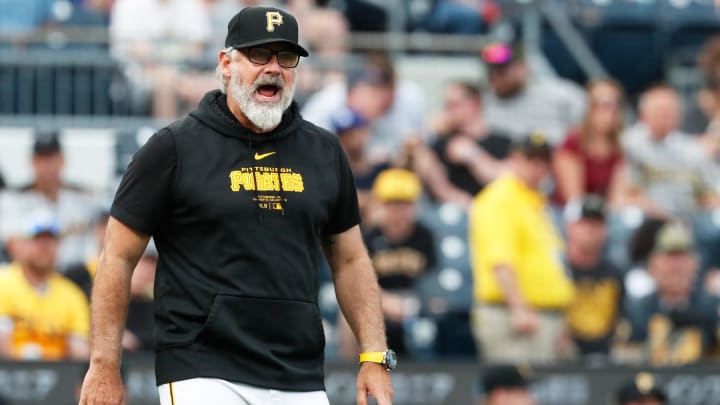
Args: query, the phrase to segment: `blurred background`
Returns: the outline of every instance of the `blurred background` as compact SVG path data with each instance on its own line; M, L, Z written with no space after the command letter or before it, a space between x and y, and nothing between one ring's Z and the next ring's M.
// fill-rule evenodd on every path
M399 352L400 366L394 373L396 404L631 404L619 400L622 382L633 381L640 395L661 386L670 405L720 405L720 1L709 0L9 0L0 0L0 339L0 400L10 404L73 404L88 354L88 299L108 211L116 187L134 152L157 130L192 110L206 92L220 87L214 74L229 18L245 6L270 5L287 9L299 20L301 41L311 54L299 63L296 97L304 118L337 134L355 173L365 239L383 290L383 304L390 346ZM126 350L125 375L131 404L157 404L152 361L152 290L157 252L150 245L134 274L131 306L123 346ZM319 298L326 333L327 389L333 404L353 403L357 348L338 309L328 268L321 268ZM515 272L521 305L512 304L499 293L497 264L506 264ZM511 403L493 373L508 382L505 391L532 394ZM495 367L503 364L530 371L521 378Z

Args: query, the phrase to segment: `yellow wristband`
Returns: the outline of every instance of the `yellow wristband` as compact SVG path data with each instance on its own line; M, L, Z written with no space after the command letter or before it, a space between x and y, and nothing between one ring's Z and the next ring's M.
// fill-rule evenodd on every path
M359 358L359 363L368 362L383 364L385 356L385 352L367 352L363 353L360 353Z

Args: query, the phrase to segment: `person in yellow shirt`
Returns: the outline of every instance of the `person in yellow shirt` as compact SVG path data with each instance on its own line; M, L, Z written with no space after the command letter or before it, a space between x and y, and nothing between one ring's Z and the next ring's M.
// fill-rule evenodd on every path
M6 245L14 262L0 270L0 353L2 357L18 360L43 360L88 359L89 310L87 301L81 290L71 282L55 271L55 263L58 246L58 226L53 217L46 212L32 212L28 217L21 221Z
M470 207L469 235L474 281L473 333L483 360L488 363L552 363L559 358L558 346L565 329L563 311L573 298L573 285L564 268L562 261L562 240L548 213L548 205L541 191L541 185L550 172L551 149L547 141L542 135L535 133L514 143L509 160L509 172L495 180L476 196Z

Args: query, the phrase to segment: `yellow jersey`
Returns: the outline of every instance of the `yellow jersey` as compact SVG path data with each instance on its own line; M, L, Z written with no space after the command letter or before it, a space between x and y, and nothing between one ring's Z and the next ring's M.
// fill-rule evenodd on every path
M4 323L10 325L10 337L12 358L19 359L58 360L66 358L69 353L68 341L72 337L87 339L89 332L89 309L87 300L80 289L60 274L54 273L50 276L43 292L39 291L28 282L18 264L12 264L0 270L0 317L5 319Z
M564 309L573 298L573 285L564 268L562 261L563 242L549 215L545 197L528 187L514 175L504 175L493 182L477 195L470 207L469 239L474 280L474 297L477 302L504 303L503 293L497 282L494 268L499 265L509 265L514 272L520 292L528 304L535 308L550 309Z

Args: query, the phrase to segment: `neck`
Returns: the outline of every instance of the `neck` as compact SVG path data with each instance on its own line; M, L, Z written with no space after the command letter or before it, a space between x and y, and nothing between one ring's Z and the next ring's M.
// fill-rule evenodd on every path
M60 188L60 184L41 183L37 183L33 186L34 190L42 194L48 199L52 201L56 201L57 200Z
M674 307L686 304L689 300L689 295L687 291L666 291L658 290L658 295L661 303L669 307Z
M38 289L43 288L46 284L49 277L50 273L25 265L21 265L22 273L25 278L34 288Z
M384 236L391 242L400 242L404 240L411 234L414 227L414 223L405 223L401 224L397 224L390 226L384 227L383 232Z
M255 133L265 133L270 132L278 126L265 130L264 130L256 126L245 114L240 107L240 106L234 98L228 94L226 96L227 100L227 104L230 111L240 123L244 127L250 130Z
M484 139L487 135L487 129L486 125L484 121L480 116L479 111L476 117L472 120L461 127L463 133L470 136L475 139Z
M581 269L589 268L594 266L600 261L601 251L591 248L583 249L575 244L569 243L567 249L567 254L568 260L572 265Z

